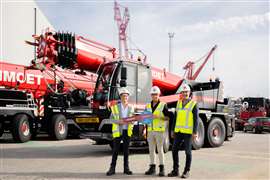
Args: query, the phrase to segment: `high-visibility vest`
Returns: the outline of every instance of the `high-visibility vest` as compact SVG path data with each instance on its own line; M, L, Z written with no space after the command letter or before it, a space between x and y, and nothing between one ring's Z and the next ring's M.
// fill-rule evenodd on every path
M121 113L120 115L119 111L121 104L116 104L118 105L115 105L111 107L112 115L114 120L119 120L121 117ZM113 123L112 126L112 134L113 138L120 137L121 135L120 128L118 124ZM132 124L128 124L128 136L131 137L133 128L133 125ZM131 117L133 114L133 108L130 106L128 106L128 117Z
M182 107L182 101L179 100L177 103L176 110L177 114L175 127L174 132L179 132L187 134L192 134L193 132L193 115L192 111L196 103L195 101L191 100L184 106L186 107Z
M151 131L155 131L164 132L165 130L165 124L163 111L165 104L166 103L160 102L159 103L157 107L153 113L153 115L155 115L159 116L164 119L157 118L153 119L152 123L148 125L147 131L148 129L149 133ZM148 103L146 106L146 110L152 113L152 110L151 103Z

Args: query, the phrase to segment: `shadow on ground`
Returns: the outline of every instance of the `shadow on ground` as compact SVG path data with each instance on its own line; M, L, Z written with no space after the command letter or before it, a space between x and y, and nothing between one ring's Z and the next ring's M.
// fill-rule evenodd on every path
M58 178L79 179L121 179L132 179L145 178L145 175L137 173L135 173L132 175L126 175L120 172L118 172L114 175L109 177L104 173L79 173L61 172L31 172L27 173L5 173L1 175L0 174L0 179L10 179L14 178L15 175L16 177L15 179L19 178L32 179L28 177L33 177L33 179L40 179L38 178L45 179L43 178L52 179Z

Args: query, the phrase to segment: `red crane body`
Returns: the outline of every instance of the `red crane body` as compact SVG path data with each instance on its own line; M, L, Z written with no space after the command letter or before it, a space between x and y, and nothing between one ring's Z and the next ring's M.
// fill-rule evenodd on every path
M3 86L16 87L19 89L28 89L37 94L44 94L48 88L46 84L54 84L54 80L53 76L54 72L50 67L51 65L55 65L59 66L55 72L64 82L66 89L72 88L70 84L75 84L76 88L85 89L90 95L93 91L95 86L96 76L96 72L102 63L115 60L119 56L117 53L115 48L86 38L69 33L57 32L56 33L46 32L45 35L34 36L38 43L32 43L27 41L27 43L38 47L37 53L37 57L42 60L41 64L45 64L47 68L46 68L45 72L38 69L32 68L33 69L24 66L1 62L0 85ZM166 95L175 93L184 78L169 72L167 72L163 69L152 67L152 84L160 87L162 94ZM215 49L216 45L210 52L202 65L192 77L192 80L196 79L199 73ZM80 69L90 71L83 75L77 75L70 69ZM26 81L22 80L26 77ZM16 82L20 82L19 86Z
M63 68L72 69L80 69L89 71L95 74L101 64L106 61L106 62L115 60L119 56L114 48L110 46L105 45L101 43L78 36L67 33L59 33L51 34L54 38L56 42L58 42L56 46L51 46L50 48L50 43L46 42L46 39L39 40L39 44L37 46L41 47L41 44L45 44L47 45L46 49L50 49L50 51L54 51L55 56L49 56L46 53L40 54L38 50L38 57L45 59L43 62L48 62L47 66L51 66L53 64L59 66ZM159 68L153 67L152 66L153 85L159 86L163 94L172 93L176 91L183 78L177 75L171 73ZM32 45L34 44L27 42ZM40 42L44 41L43 43Z
M49 90L48 85L54 86L55 82L54 75L54 71L50 70L46 70L42 71L38 69L32 69L26 66L8 63L4 62L0 62L0 86L12 88L15 88L19 90L26 90L32 92L36 99L43 95ZM88 72L84 75L78 75L71 71L61 70L63 69L58 68L57 77L61 79L64 83L64 91L67 91L73 88L73 84L77 88L86 90L91 95L95 87L96 75L93 73Z

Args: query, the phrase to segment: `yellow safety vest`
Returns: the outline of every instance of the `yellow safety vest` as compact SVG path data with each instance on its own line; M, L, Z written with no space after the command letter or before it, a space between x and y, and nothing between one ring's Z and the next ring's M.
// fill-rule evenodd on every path
M165 130L165 123L164 119L156 118L155 118L150 125L149 124L147 129L149 133L151 131L155 131L164 132ZM161 102L160 101L157 107L153 113L153 115L162 116L160 117L164 118L163 110L165 105L165 103ZM152 110L151 103L148 103L146 106L146 110L152 113Z
M120 118L119 108L120 104L116 104L118 105L115 105L111 107L112 115L114 120L119 120ZM118 124L113 123L112 126L112 134L113 138L120 137L121 135L120 129ZM128 124L128 136L131 137L133 128L133 125L132 124ZM128 106L128 117L131 117L133 114L133 108L130 106Z
M177 115L175 127L174 132L179 132L187 134L192 134L193 132L193 115L192 111L196 103L195 101L191 100L186 104L184 108L182 106L182 101L179 100L177 103L176 109Z

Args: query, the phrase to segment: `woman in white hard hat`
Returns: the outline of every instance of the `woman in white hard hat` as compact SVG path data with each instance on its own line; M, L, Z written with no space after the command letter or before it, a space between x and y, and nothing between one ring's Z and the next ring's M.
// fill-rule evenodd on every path
M115 168L118 155L120 147L121 139L123 142L124 165L124 174L131 175L132 175L132 171L130 171L128 157L129 159L129 148L130 138L132 134L133 126L133 124L121 124L121 119L133 116L134 111L133 107L128 104L128 100L130 93L126 88L121 88L119 89L119 93L121 100L121 102L111 107L112 117L115 120L119 120L120 124L113 123L112 126L113 146L113 150L112 159L109 171L107 172L107 176L111 176L111 175L115 174Z
M186 161L184 171L182 175L181 174L181 178L188 178L190 174L190 170L192 157L192 138L196 138L197 136L198 113L196 102L191 99L190 94L191 90L189 86L190 85L184 84L180 87L180 97L177 103L176 110L176 117L173 123L172 128L172 136L174 137L174 141L172 149L173 163L173 170L167 175L170 177L178 176L179 174L179 161L178 152L182 142L184 142L184 145L186 157Z
M149 146L150 163L150 167L149 168L145 173L147 175L152 175L156 173L155 157L155 153L156 147L157 146L159 161L159 176L163 176L165 175L164 168L164 157L163 146L165 138L166 123L164 122L169 120L170 113L169 112L166 103L160 101L159 97L160 95L160 90L157 86L153 86L151 89L150 93L152 98L152 101L146 105L146 110L150 112L154 115L154 118L152 122L147 128L147 138Z

